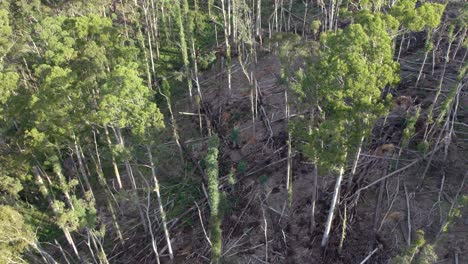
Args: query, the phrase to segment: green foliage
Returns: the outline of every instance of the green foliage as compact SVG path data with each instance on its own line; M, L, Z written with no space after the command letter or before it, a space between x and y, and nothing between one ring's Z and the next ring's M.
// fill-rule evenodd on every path
M416 260L416 264L432 264L437 262L438 258L437 254L435 253L434 246L429 244L426 244L422 249L419 254L419 255Z
M268 181L269 177L267 175L263 174L258 178L259 183L263 185L264 184Z
M313 34L317 34L319 32L321 25L321 21L319 20L314 20L310 25L310 29Z
M23 217L20 213L10 206L0 205L0 263L24 263L22 255L31 245L35 245L36 241L36 237L31 227L26 224Z
M407 120L405 129L403 131L401 147L407 147L412 136L414 135L415 131L415 127L416 123L419 118L420 114L420 109L419 106L414 114L415 115L410 116Z
M419 143L418 142L417 149L418 151L423 154L426 154L429 149L429 144L428 142L424 140L425 141L423 141Z
M437 254L435 253L434 246L426 242L424 232L425 231L419 230L416 233L416 237L412 244L400 255L393 258L392 261L393 264L429 264L437 262Z
M16 72L8 71L2 71L2 66L0 63L0 120L2 120L9 110L9 100L12 95L14 95L16 89L19 78L18 74Z
M420 31L426 28L430 30L436 28L440 23L442 15L445 9L445 4L429 3L423 3L419 8L415 8L417 0L401 0L390 9L390 14L397 19L404 28L411 31Z
M155 104L149 100L151 93L143 83L142 79L138 77L138 73L135 65L130 65L125 66L117 65L115 70L112 72L107 81L102 87L102 98L98 104L98 120L105 125L115 125L122 128L129 127L136 135L143 135L147 126L151 126L159 128L163 128L162 121L162 116Z
M240 173L244 173L247 169L247 165L248 165L246 161L241 160L238 164L237 167L237 171Z
M232 185L236 184L237 180L235 177L235 172L237 171L233 168L235 167L231 167L231 168L227 176L228 180L228 182L231 186Z
M463 216L462 212L464 208L468 206L468 195L462 195L460 196L459 196L453 207L449 211L447 216L447 220L445 222L442 227L442 232L448 232L451 227L455 221Z
M387 30L389 21L384 15L367 12L362 12L356 18L355 23L342 30L322 34L321 41L323 48L319 55L318 62L309 66L302 84L303 92L311 106L318 109L318 118L312 121L311 129L308 133L300 132L299 138L304 138L308 142L304 148L305 153L313 160L318 159L319 165L328 170L336 169L346 161L346 152L355 152L361 138L369 132L375 120L388 111L388 101L380 99L382 89L387 85L393 85L399 82L398 72L399 68L397 63L393 61L392 40Z
M3 58L7 53L11 47L10 37L12 36L12 30L10 26L9 19L8 15L10 15L8 11L4 9L0 9L0 62L1 62Z
M241 144L240 143L240 131L238 127L234 127L231 131L229 135L230 141L237 145Z
M74 196L71 197L71 202L73 206L73 209L67 209L64 203L60 201L54 201L53 205L54 211L58 212L57 225L62 228L66 228L70 231L74 231L80 228L86 227L93 228L96 222L96 211L95 206L93 200L88 200L78 199Z

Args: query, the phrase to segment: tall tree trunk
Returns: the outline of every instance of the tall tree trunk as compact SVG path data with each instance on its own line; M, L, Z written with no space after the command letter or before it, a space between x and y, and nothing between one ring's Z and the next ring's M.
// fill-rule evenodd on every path
M53 206L53 202L49 194L47 187L46 187L42 178L40 170L37 166L33 166L33 172L36 178L36 181L38 185L40 190L42 190L42 194L47 198L49 205L52 209L55 216L58 217L59 213L55 208L57 207ZM81 256L80 256L75 243L67 227L66 226L62 226L61 228L64 234L67 241L72 248L75 254L78 258L79 259L81 259Z
M112 143L110 138L109 133L107 126L104 126L105 135L107 142L111 155L111 160L114 171L115 176L118 184L118 188L121 189L122 189L123 186L122 185L120 174L116 160L112 150Z
M331 228L334 215L335 208L337 203L340 192L340 188L344 172L344 165L341 165L338 176L337 177L333 195L329 210L327 219L324 232L322 239L321 244L322 247L326 247L329 239L329 235Z
M262 0L257 0L257 5L256 22L256 39L257 37L260 44L261 46L262 44L262 39L261 16L261 4Z
M126 156L124 159L124 163L126 168L127 176L129 177L132 187L133 190L132 197L137 208L141 219L141 222L143 225L145 233L149 232L148 231L148 227L146 222L146 218L140 203L139 201L136 182L135 179L132 167L128 158ZM125 150L125 144L124 139L122 135L121 130L119 127L112 127L116 138L123 150L124 148Z
M329 25L328 29L331 30L333 30L334 20L335 5L335 1L337 0L330 0L329 11L329 15L328 19Z
M154 183L154 190L156 194L159 207L160 215L165 237L168 250L169 256L172 261L173 257L173 252L170 237L169 231L167 227L166 215L164 209L163 204L160 193L160 188L158 179L157 179L155 166L153 161L153 157L151 151L151 150L148 145L147 147L147 151L150 163L151 171Z
M293 0L289 0L288 13L287 27L287 31L290 32L291 30L291 24L292 8Z
M75 135L73 136L74 140L74 144L75 152L78 162L78 166L81 174L85 182L87 188L92 194L92 189L89 180L89 178L86 172L80 149L79 148L76 136Z
M347 188L349 190L350 190L353 180L354 176L356 173L357 168L359 161L360 155L362 150L362 146L365 138L363 135L360 140L360 142L357 153L356 154L355 160L354 160L351 172L351 174L348 181Z
M91 157L95 166L96 171L98 175L98 181L105 192L106 193L105 198L108 207L112 218L112 222L116 231L118 237L121 243L124 244L124 240L121 231L115 211L114 207L110 198L112 194L104 176L104 173L102 168L102 164L100 159L100 155L98 149L97 141L96 137L96 133L97 132L93 131L94 143L96 158L94 158L92 154Z
M225 1L227 0L221 0L223 17L224 25L224 33L226 52L227 66L228 88L229 96L230 98L232 92L231 81L232 62L231 59L231 47L229 39L230 35L229 33L230 29L230 20L229 22L226 12L227 14L225 7Z
M310 233L313 233L314 230L316 225L315 216L316 203L317 195L318 174L316 162L314 159L313 171L312 175L313 185L312 190L311 209L311 218Z
M307 29L306 28L306 23L308 11L308 1L310 0L305 0L304 3L305 7L303 21L303 25L302 36L304 37L306 34Z

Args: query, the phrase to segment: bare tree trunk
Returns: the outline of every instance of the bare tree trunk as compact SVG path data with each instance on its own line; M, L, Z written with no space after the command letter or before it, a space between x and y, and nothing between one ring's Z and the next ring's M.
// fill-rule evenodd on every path
M146 218L141 207L141 205L138 198L137 187L132 167L127 157L124 158L124 162L126 169L127 175L130 179L133 191L132 196L137 207L140 215L141 221L143 225L145 233L149 232L148 231L148 227L146 222ZM122 135L121 130L119 127L112 127L115 135L119 143L124 150L125 146L124 139Z
M326 247L329 239L329 235L331 228L332 222L334 217L334 213L338 198L339 197L340 189L341 184L344 172L344 165L341 165L338 176L337 177L333 195L325 227L325 230L322 239L321 245L322 247Z
M291 31L291 21L292 11L292 7L293 1L291 0L289 0L288 13L287 28L288 31Z
M362 147L364 140L365 137L363 135L360 140L360 142L357 153L355 159L353 163L351 174L348 181L347 188L349 190L350 190L353 180L354 176L356 173L357 167L362 149Z
M95 160L92 154L91 156L96 167L96 171L98 175L98 181L101 185L106 193L106 202L111 214L112 220L112 222L116 231L118 237L121 243L124 244L124 240L123 238L115 211L114 207L109 197L109 196L113 196L106 181L103 171L97 144L96 135L95 131L93 131L94 141L95 151L96 155L96 159Z
M62 227L62 230L64 234L67 241L72 248L76 256L80 259L81 259L74 241L67 227L63 226L65 227Z
M256 29L256 36L258 39L260 43L261 46L262 44L262 36L261 19L261 4L262 0L257 0L257 4Z
M78 148L78 144L76 136L75 135L73 136L74 140L74 144L75 152L78 162L78 166L81 174L85 182L87 188L92 194L92 189L90 184L89 182L89 178L84 167L84 165L79 147Z
M425 53L423 61L418 75L415 85L415 87L417 87L419 82L424 68L429 52L430 51L425 51Z
M150 30L147 30L147 36L148 46L150 57L151 69L153 74L155 74L155 68L153 52L152 46L152 42L151 37ZM145 19L146 24L148 28L151 28L151 25L148 16L148 6L146 6L146 4L143 4L142 8L143 8ZM146 1L144 2L146 3Z
M116 161L115 157L112 151L112 143L110 138L109 133L107 126L104 126L105 135L108 145L111 155L111 161L114 169L114 173L118 184L118 188L121 189L122 189L123 186L122 185L120 174Z
M318 173L317 168L316 161L314 161L312 177L313 179L312 195L311 208L311 218L310 233L313 233L314 230L316 225L315 216L316 203L317 195Z
M151 3L152 13L151 17L153 21L153 37L155 44L156 52L156 56L159 60L160 56L159 45L159 28L157 12L157 8L155 8L154 0L151 0Z
M177 128L178 129L177 125L176 120L173 113L172 106L170 98L166 95L160 90L159 89L160 94L165 98L167 104L168 110L170 114L170 118L172 125L173 136L177 146L178 146L181 162L183 162L184 158L183 149L180 140L180 139Z
M332 30L333 30L334 15L335 7L335 1L337 0L330 0L329 12L329 16L328 20L329 24L329 28L327 29Z
M308 9L308 0L305 0L304 3L305 4L305 8L303 20L303 29L302 36L304 37L306 33L306 24Z
M460 39L453 53L452 60L454 60L455 59L457 54L460 47L463 43L465 40L467 32L467 28L466 26L463 30L463 32L460 37Z
M292 202L292 197L293 193L292 186L292 161L291 156L292 148L291 143L292 145L291 139L292 141L291 132L287 131L288 135L287 146L287 172L286 187L288 195L288 205L291 206ZM285 93L285 109L286 123L288 126L289 122L290 110L289 108L288 93L286 88ZM285 128L288 130L288 127Z
M52 209L55 216L59 216L59 212L55 209L57 207L53 206L53 202L50 196L47 188L45 185L41 175L40 170L37 166L33 166L33 173L34 173L36 177L36 181L39 187L42 191L43 196L47 198L49 205ZM82 259L81 258L79 254L75 243L67 227L66 226L62 226L61 228L64 234L67 241L72 248L75 254L78 258L78 259Z
M405 38L405 34L403 33L401 37L401 39L400 43L397 57L396 61L399 62L400 56L401 56L402 48Z
M160 193L160 189L159 182L156 175L156 171L155 168L151 151L148 145L147 147L147 151L149 158L152 175L154 183L154 190L157 196L157 197L161 219L165 237L168 250L171 261L173 258L173 252L170 238L169 231L167 227L166 215L164 209L163 204Z
M227 17L225 6L225 1L227 0L221 0L223 17L224 25L224 34L226 50L227 65L228 77L228 87L229 97L230 97L232 92L231 79L232 64L231 61L231 48L229 40L230 32L230 22L228 19L231 17Z

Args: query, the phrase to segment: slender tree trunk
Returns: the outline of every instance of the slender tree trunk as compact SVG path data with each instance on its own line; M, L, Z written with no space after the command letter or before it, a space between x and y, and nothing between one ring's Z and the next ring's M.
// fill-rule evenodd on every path
M425 64L429 53L431 51L425 51L425 53L423 61L417 78L415 85L415 87L417 87L419 83L422 73L424 69Z
M75 152L78 162L78 166L81 174L85 182L87 188L92 194L92 189L89 180L89 178L86 172L79 147L78 148L78 144L76 136L73 136L74 140L74 144Z
M400 56L401 56L402 48L405 38L405 34L403 33L401 37L400 45L399 46L398 53L396 61L399 62Z
M167 227L166 215L164 209L163 204L160 193L160 188L158 179L157 179L155 166L153 161L153 157L151 151L151 150L148 145L147 147L147 151L149 158L151 170L152 175L154 183L154 190L156 194L159 207L160 215L165 237L168 250L169 256L172 261L173 257L173 252L170 237L169 231Z
M53 202L50 196L47 188L45 185L41 175L40 170L37 166L33 166L33 173L34 173L36 177L36 181L43 195L47 198L49 205L52 209L55 216L58 217L59 213L55 208L57 207L53 206ZM67 241L72 248L75 254L78 258L79 259L81 259L81 256L80 256L75 243L67 227L66 226L62 226L61 228L64 234Z
M260 44L261 46L262 44L262 39L261 16L261 4L262 0L257 0L257 5L256 22L256 37L257 37Z
M287 172L286 187L288 194L288 204L290 208L292 204L293 189L292 184L293 183L292 176L292 159L291 154L292 152L291 139L292 141L291 132L288 131L287 150Z
M292 9L293 1L291 0L289 0L288 12L288 16L287 25L288 31L291 31L291 23Z
M159 89L160 94L165 98L167 104L168 110L170 114L170 118L172 125L173 136L177 146L179 150L180 157L182 163L184 160L184 154L183 149L181 144L180 139L178 132L178 128L175 117L174 116L172 108L171 99L160 90Z
M329 28L327 29L332 30L333 30L334 15L335 7L335 1L337 0L330 0L329 11L329 16L328 20L329 24Z
M79 254L75 243L67 227L62 227L62 230L64 234L67 241L71 247L72 247L73 251L78 258L81 259L80 255Z
M337 177L333 195L325 227L324 233L322 239L321 245L322 247L326 247L329 239L329 235L331 228L334 215L335 208L337 203L340 191L340 188L344 172L344 165L341 165L338 176Z
M304 1L305 7L303 21L303 29L302 36L304 37L306 34L306 24L308 9L308 0L306 0Z
M460 37L460 39L453 53L452 60L455 60L457 54L459 49L465 40L467 32L467 28L466 26L463 30L463 32Z
M159 59L160 58L159 41L159 31L158 14L156 6L155 8L154 0L151 0L151 4L152 12L151 17L153 21L153 37L155 44L156 53L156 57Z
M287 131L288 135L287 146L287 172L286 187L288 194L288 205L291 206L292 202L292 197L293 193L292 186L292 160L291 156L292 148L291 143L292 145L291 139L292 141L291 132ZM290 110L289 107L288 92L286 87L285 94L285 108L286 124L288 125L289 123ZM288 127L286 128L288 131Z
M355 159L353 163L351 174L348 181L347 188L349 190L350 190L353 180L354 176L356 173L357 168L360 156L362 150L362 146L365 138L363 135L360 140L360 145L359 143L358 151L357 151Z
M316 203L317 195L318 173L317 168L316 161L314 161L312 176L313 184L312 190L311 213L311 218L310 233L313 233L314 230L316 225L315 216Z
M115 157L112 150L112 143L110 138L109 133L107 126L104 126L105 135L107 142L111 155L111 160L113 167L115 176L118 184L118 188L121 189L122 189L123 186L122 185L120 174L116 161Z
M132 196L140 214L141 222L143 225L145 233L149 232L148 231L148 227L146 222L146 218L138 198L137 187L132 167L127 157L124 158L124 163L126 168L127 176L129 177L132 187L133 191ZM112 127L116 138L122 148L125 149L125 144L124 139L122 135L121 130L119 127Z
M150 30L146 30L147 32L147 36L148 48L150 56L150 61L152 73L155 74L155 69L154 58L153 54L152 41L151 37ZM147 7L144 3L142 7L143 9L145 18L146 26L150 29L151 29L151 25L148 16L148 5Z
M225 41L226 51L228 78L228 87L229 97L230 97L232 92L231 81L231 73L232 69L231 54L231 48L229 40L230 35L229 33L230 29L230 25L229 18L226 13L225 4L225 0L221 0L223 17L224 25L224 33Z
M104 174L101 161L96 138L96 133L97 132L93 131L94 143L95 150L94 148L94 150L96 154L96 160L91 154L91 158L92 158L95 165L95 168L98 175L98 181L105 192L106 193L105 198L108 207L112 218L112 222L116 231L118 237L121 243L124 244L124 241L115 211L114 207L109 197L113 195L112 194L104 176Z

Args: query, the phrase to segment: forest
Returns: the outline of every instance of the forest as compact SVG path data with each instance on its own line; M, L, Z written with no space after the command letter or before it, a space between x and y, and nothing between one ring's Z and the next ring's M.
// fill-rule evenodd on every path
M468 263L468 63L468 2L461 0L0 0L0 264L20 263L71 264L149 263L278 264L322 263L327 264L403 264Z

